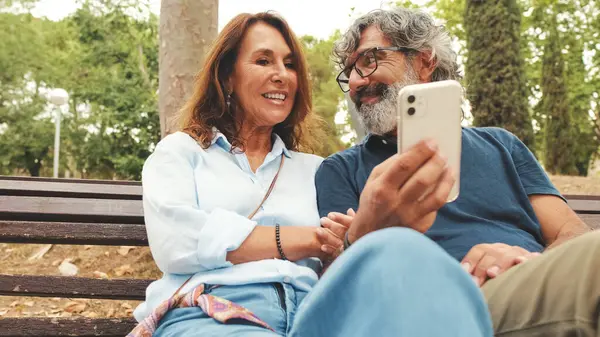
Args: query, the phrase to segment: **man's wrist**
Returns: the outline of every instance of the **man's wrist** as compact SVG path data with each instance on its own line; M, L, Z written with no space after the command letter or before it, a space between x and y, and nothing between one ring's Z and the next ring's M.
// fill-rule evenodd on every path
M350 243L351 244L355 242L361 237L369 232L369 230L365 231L365 225L360 219L359 215L357 214L354 218L346 234L347 238Z

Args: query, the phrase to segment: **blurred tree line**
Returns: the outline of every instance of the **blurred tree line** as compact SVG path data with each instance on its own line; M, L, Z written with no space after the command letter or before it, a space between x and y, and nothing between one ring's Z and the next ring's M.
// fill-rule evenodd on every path
M0 16L0 174L29 174L33 176L51 176L54 132L54 108L48 104L45 95L49 89L57 87L66 89L70 94L68 114L63 115L61 135L60 175L85 178L126 179L138 179L144 161L159 139L160 131L157 107L158 67L157 17L150 13L146 20L137 19L130 14L140 8L137 4L107 1L86 1L75 13L57 22L34 17L28 12L1 11Z
M54 110L45 97L48 90L59 86L70 93L69 113L62 117L60 176L114 179L139 179L143 163L160 138L158 103L158 18L151 13L146 0L82 0L79 10L59 21L33 17L30 12L37 0L0 0L0 174L19 174L51 176L54 129ZM591 0L506 0L491 2L476 0L438 0L423 6L442 21L454 36L461 63L465 66L467 97L471 105L472 124L504 127L519 136L536 154L550 173L585 175L597 152L600 136L599 72L600 64L600 5ZM335 81L337 71L330 57L335 36L325 39L305 36L301 38L307 53L313 90L314 109L326 122L327 136L318 154L327 155L345 148L340 136L349 126L335 124L335 115L343 108L344 98ZM418 7L409 1L399 1L396 5Z
M454 36L461 60L465 67L465 81L474 125L503 127L513 132L530 147L541 161L548 172L555 174L586 175L597 154L600 137L600 4L593 0L504 0L491 2L478 0L441 0L429 2L427 6L434 15L441 20Z
M80 9L59 21L37 18L29 13L36 0L0 1L0 174L12 175L52 176L52 170L55 108L47 103L47 90L57 87L63 88L69 92L69 113L63 115L61 137L59 176L107 179L139 179L143 163L160 139L158 104L158 17L149 11L149 4L143 0L131 1L108 0L82 1ZM306 36L302 38L310 63L311 79L314 89L314 108L324 119L328 138L322 140L319 154L326 155L343 149L334 120L342 95L337 86L332 64L329 59L333 38L324 40Z

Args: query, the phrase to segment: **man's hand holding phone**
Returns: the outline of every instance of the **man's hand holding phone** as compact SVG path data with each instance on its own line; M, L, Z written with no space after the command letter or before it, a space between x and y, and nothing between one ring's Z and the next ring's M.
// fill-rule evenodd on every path
M404 153L394 155L373 169L361 194L358 210L348 231L348 238L351 243L370 232L388 227L394 226L411 228L422 233L426 232L434 222L438 209L445 205L455 180L454 175L447 164L447 160L440 155L438 146L433 140L424 140L419 142Z

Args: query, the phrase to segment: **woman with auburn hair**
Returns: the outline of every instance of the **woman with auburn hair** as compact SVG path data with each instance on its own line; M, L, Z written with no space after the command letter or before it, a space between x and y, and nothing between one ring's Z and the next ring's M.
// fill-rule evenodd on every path
M144 214L151 254L164 276L147 287L146 300L133 312L139 324L128 336L359 336L366 327L376 336L390 335L397 314L388 306L383 306L366 319L361 319L369 304L386 298L397 299L399 292L387 288L384 296L376 281L382 276L373 272L400 258L387 248L373 252L373 245L363 244L340 258L317 284L323 267L340 252L347 226L327 219L319 220L314 182L315 173L322 161L320 157L299 151L312 148L311 94L306 62L300 43L283 19L271 13L239 14L226 25L215 41L198 76L194 93L181 111L181 130L162 139L146 162L142 173ZM400 279L402 275L392 270L385 275Z

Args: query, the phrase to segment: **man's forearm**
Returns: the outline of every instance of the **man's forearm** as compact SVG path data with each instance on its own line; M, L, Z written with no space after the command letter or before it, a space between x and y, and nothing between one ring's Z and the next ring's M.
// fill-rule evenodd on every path
M557 235L556 239L547 246L546 250L552 249L556 247L569 240L581 235L592 231L592 229L584 223L580 221L580 223L569 226L564 226L569 228L562 231Z

